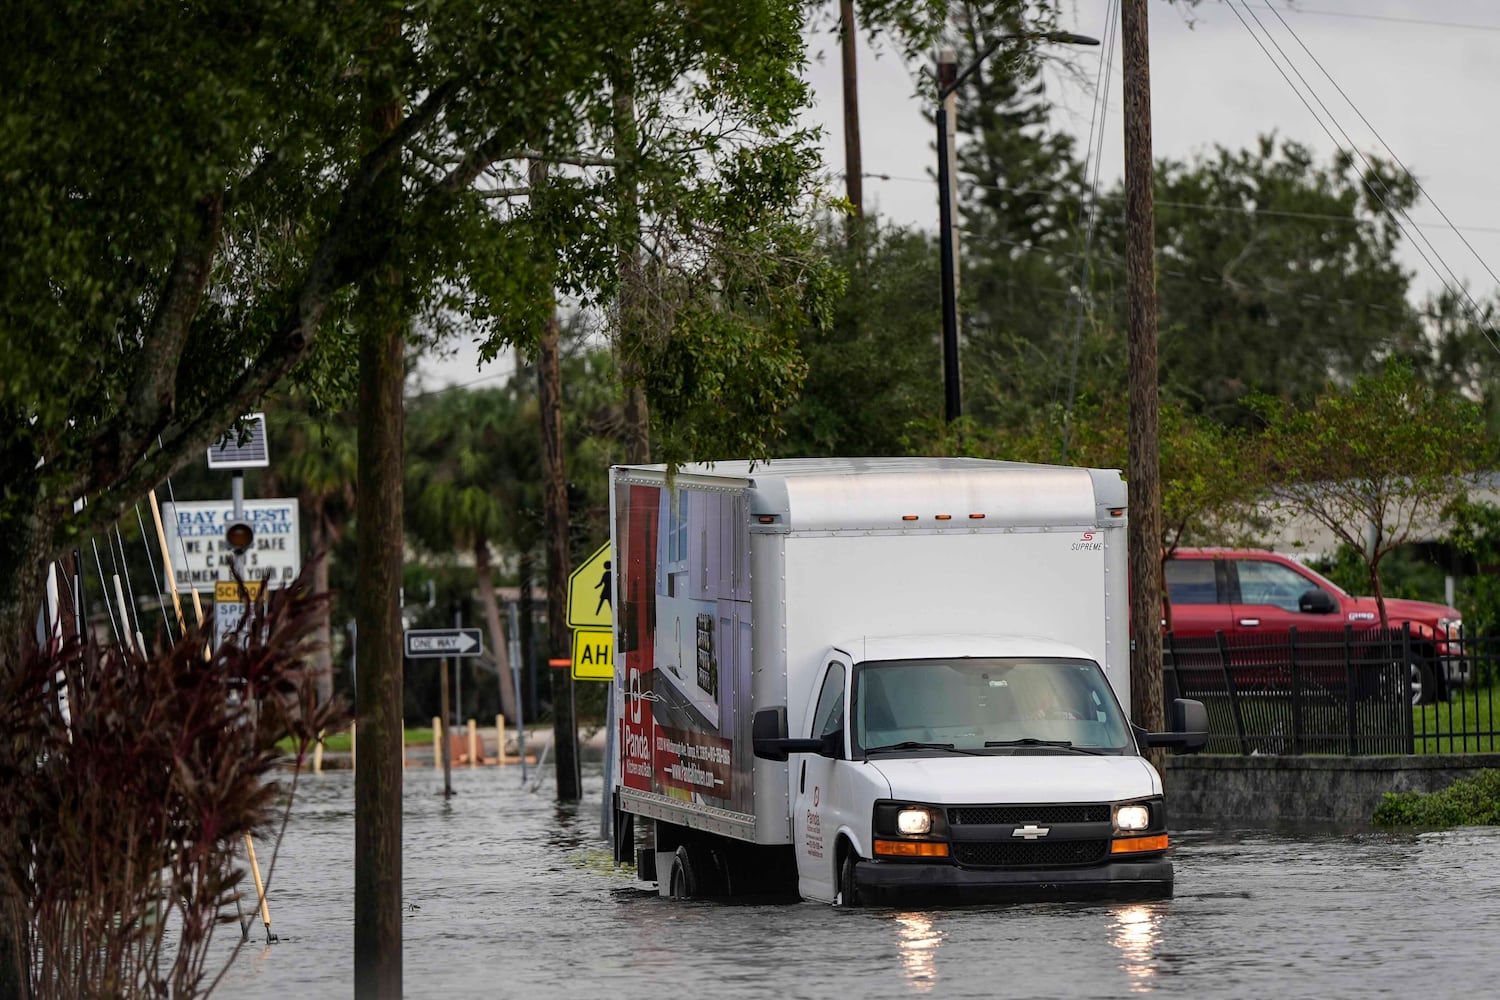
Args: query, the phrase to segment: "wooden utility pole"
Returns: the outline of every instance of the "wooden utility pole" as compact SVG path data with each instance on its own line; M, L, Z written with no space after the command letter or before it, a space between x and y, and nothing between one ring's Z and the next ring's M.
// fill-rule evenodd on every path
M1124 157L1126 200L1126 277L1129 399L1128 454L1129 521L1128 546L1133 641L1130 672L1132 709L1135 723L1150 731L1163 730L1161 604L1161 528L1158 429L1157 330L1154 260L1154 212L1147 0L1125 0L1121 8L1124 103ZM1160 771L1162 752L1156 749L1151 754Z
M566 606L568 580L571 572L569 545L569 514L567 497L560 381L559 323L554 312L540 341L538 370L544 468L544 519L547 542L547 614L550 657L560 659L571 652ZM558 801L577 801L581 795L581 778L578 766L573 684L571 669L553 669L554 739Z
M403 409L405 314L400 266L388 261L360 286L357 489L356 506L358 584L356 601L358 682L356 709L363 758L355 775L354 997L358 1000L401 1000L403 989L402 940L402 640L399 602L403 552ZM366 238L373 247L388 239L401 222L402 177L398 159L380 174L371 193ZM391 134L401 120L401 106L372 86L377 106L372 122L373 143ZM398 44L399 31L391 31L392 44Z
M846 195L853 208L853 215L846 226L846 232L852 237L863 218L862 167L857 74L857 43L856 20L853 0L840 0L840 27L842 55L843 113L844 122Z

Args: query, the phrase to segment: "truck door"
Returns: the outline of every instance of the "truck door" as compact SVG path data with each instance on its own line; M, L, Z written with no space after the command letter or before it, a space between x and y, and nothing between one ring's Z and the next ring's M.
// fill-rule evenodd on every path
M846 766L848 740L845 720L849 678L852 672L849 662L837 654L828 659L808 713L807 731L798 735L821 738L836 731L841 734L839 759L811 753L797 755L793 758L791 775L793 807L792 824L801 894L804 898L833 901L836 891L836 859L834 841L846 808L843 770Z

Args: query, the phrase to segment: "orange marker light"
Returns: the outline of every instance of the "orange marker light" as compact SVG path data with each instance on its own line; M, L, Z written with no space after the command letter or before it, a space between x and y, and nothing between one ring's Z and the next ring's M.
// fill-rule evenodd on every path
M967 516L971 519L983 519L987 516L983 513L972 513Z
M1168 846L1168 835L1164 833L1156 835L1115 839L1111 845L1111 854L1166 850Z
M914 521L918 520L918 515L903 515L902 518L903 521Z
M873 853L878 856L919 857L949 857L949 844L938 842L927 842L875 840L873 844Z
M951 520L951 515L947 514L939 514L935 515L935 519L941 521Z

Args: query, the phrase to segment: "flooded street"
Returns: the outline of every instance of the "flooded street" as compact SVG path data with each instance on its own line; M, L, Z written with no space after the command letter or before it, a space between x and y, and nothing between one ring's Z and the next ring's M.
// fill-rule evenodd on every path
M521 788L519 767L454 770L455 798L445 804L432 768L408 768L405 793L405 990L408 997L799 997L1117 997L1123 995L1265 997L1481 996L1490 994L1500 965L1490 944L1500 933L1500 829L1478 828L1420 835L1353 832L1175 829L1176 898L1145 904L1036 904L930 911L842 910L820 904L734 905L660 900L612 863L598 834L601 775L597 763L585 771L585 798L576 811L556 806L550 768L536 793ZM353 882L353 775L344 771L304 777L270 888L271 917L280 942L265 948L259 921L215 996L283 1000L352 996ZM226 957L239 935L231 924L220 930L216 944Z

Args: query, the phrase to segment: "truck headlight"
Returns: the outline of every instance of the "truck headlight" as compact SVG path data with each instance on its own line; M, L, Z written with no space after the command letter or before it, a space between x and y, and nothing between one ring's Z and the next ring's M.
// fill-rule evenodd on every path
M1127 804L1114 807L1114 828L1121 831L1144 831L1150 826L1150 811L1147 805L1141 804Z
M920 808L908 808L900 811L897 816L897 829L900 834L911 836L928 834L932 828L932 817L929 810Z
M1457 617L1440 617L1437 621L1437 628L1440 632L1444 633L1445 637L1454 639L1461 638L1463 625L1462 619Z

